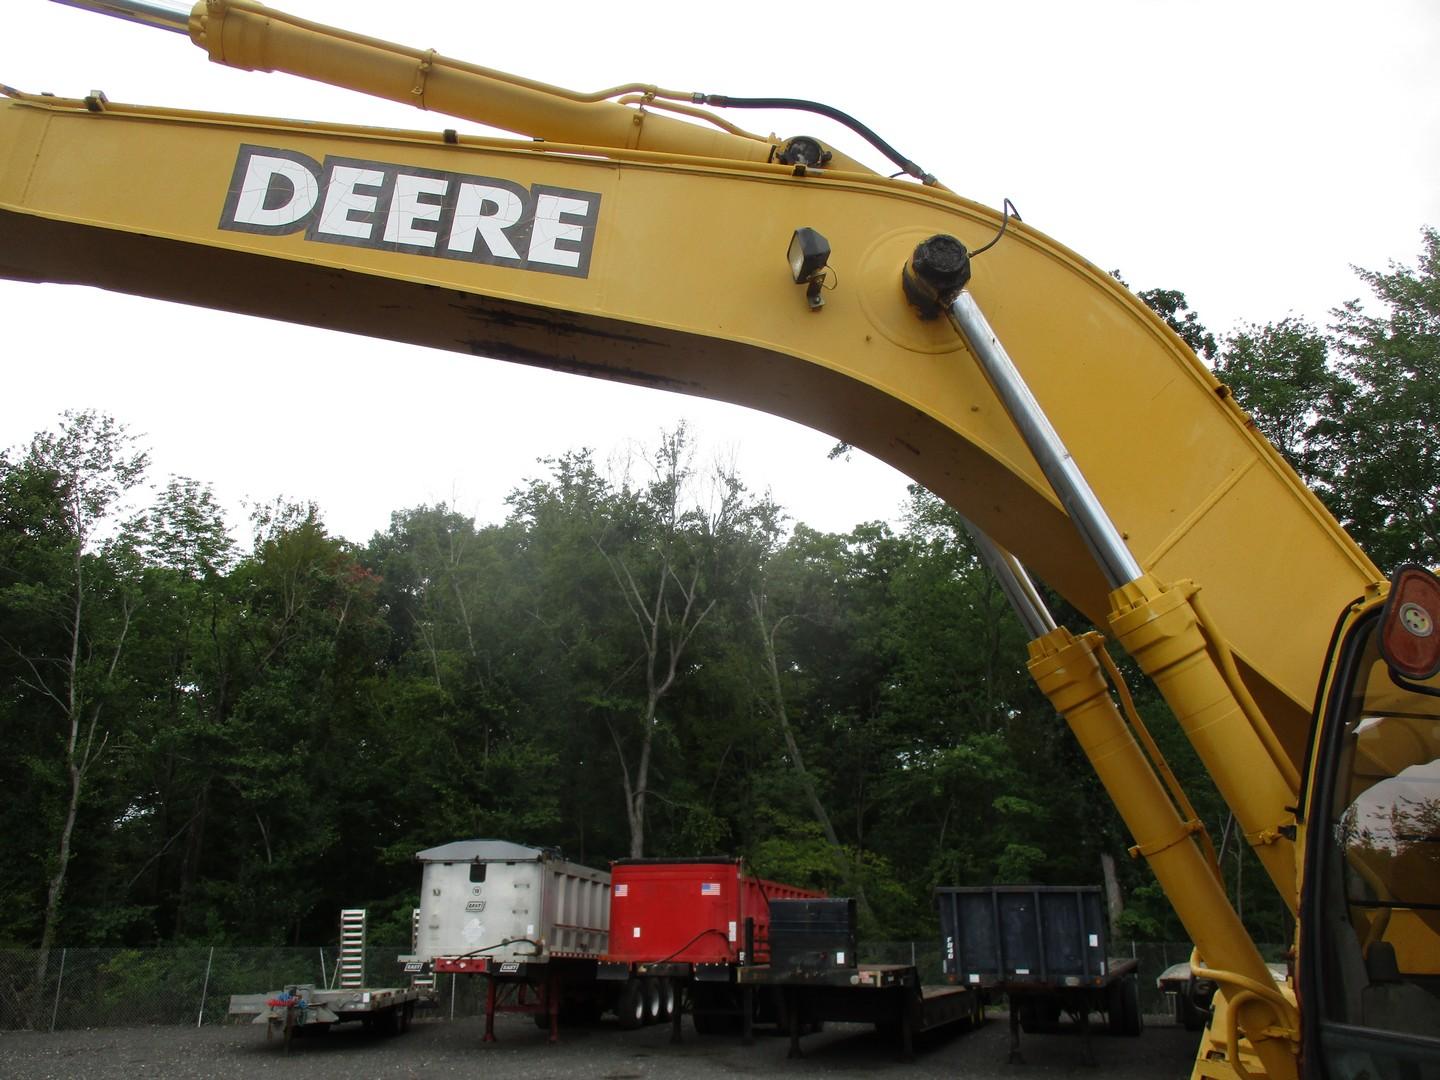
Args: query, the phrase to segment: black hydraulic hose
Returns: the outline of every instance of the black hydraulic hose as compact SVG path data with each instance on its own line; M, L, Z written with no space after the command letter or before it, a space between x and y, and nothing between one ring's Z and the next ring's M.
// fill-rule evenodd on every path
M690 940L675 950L668 956L652 963L660 964L668 963L681 953L703 937L712 934L718 935L728 943L728 938L722 930L714 927L710 927L697 932Z
M455 959L464 959L474 957L492 950L502 948L508 945L519 943L530 944L536 951L530 955L539 956L540 943L533 939L521 937L522 938L505 939L500 942L478 948L466 953L458 954Z
M745 98L696 93L693 97L694 103L723 108L784 109L811 112L836 120L858 134L898 166L903 172L916 178L928 185L935 185L937 181L934 176L924 171L912 161L901 154L867 126L845 113L825 104L802 99L782 98Z

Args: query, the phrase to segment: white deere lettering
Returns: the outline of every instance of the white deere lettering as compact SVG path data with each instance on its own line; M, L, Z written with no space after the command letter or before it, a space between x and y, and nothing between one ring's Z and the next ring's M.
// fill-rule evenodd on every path
M599 193L537 185L530 187L513 180L350 158L326 157L323 164L293 150L243 145L239 149L218 228L280 235L303 232L305 241L388 250L398 249L439 258L484 263L582 278L588 276L602 197Z
M369 240L373 232L373 221L357 220L350 215L356 213L374 213L378 203L378 197L356 191L361 187L379 189L384 181L384 174L378 170L338 165L332 167L317 232L323 234Z
M443 179L400 173L396 175L394 191L387 217L384 238L387 242L430 247L434 247L437 240L436 231L416 227L417 222L438 221L449 182ZM433 197L426 201L425 196Z
M567 216L586 217L591 207L587 201L550 194L539 194L535 201L535 215L528 256L529 261L569 267L578 267L580 258L579 250L559 249L556 244L564 242L583 244L585 228L581 225L563 219Z
M475 252L477 241L483 242L489 253L495 256L519 260L521 256L503 230L519 222L524 208L523 201L513 192L506 188L475 183L461 183L457 192L454 218L447 247L452 252Z
M251 154L232 216L236 224L270 227L284 227L298 222L312 211L319 197L319 183L313 172L302 163L284 157ZM289 186L289 196L278 205L266 205L283 190L282 184Z

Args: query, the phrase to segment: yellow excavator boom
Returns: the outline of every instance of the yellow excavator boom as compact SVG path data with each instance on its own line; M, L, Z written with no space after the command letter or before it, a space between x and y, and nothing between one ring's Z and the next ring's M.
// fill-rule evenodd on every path
M714 398L773 413L827 433L887 462L959 509L979 530L1126 646L1163 690L1287 904L1297 907L1294 819L1317 685L1335 617L1357 597L1375 597L1379 573L1188 347L1119 282L1042 233L941 187L901 158L908 180L884 178L817 140L760 138L696 113L709 99L637 84L584 95L306 22L246 0L204 0L178 15L154 0L65 0L78 6L142 9L140 20L184 31L215 60L246 68L288 71L518 132L522 140L336 126L33 95L4 87L0 112L0 275L17 280L82 284ZM1155 783L1133 784L1142 759L1109 698L1094 638L1073 639L1036 616L1031 668L1076 731L1172 895L1203 886L1182 908L1208 963L1226 965L1238 1023L1271 1076L1294 1075L1295 1009L1276 988L1193 842L1189 810ZM1012 366L1060 445L1061 466L1082 473L1114 528L1126 573L1106 571L1040 464L987 364L993 351ZM921 318L901 276L932 237L956 238L974 252L971 281L944 318Z

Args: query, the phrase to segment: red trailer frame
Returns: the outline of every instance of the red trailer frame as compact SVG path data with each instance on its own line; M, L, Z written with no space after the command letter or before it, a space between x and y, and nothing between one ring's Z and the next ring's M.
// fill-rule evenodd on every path
M737 986L737 969L769 960L769 900L821 898L824 893L762 879L748 873L741 859L720 857L696 859L624 859L611 863L611 897L609 951L599 961L598 978L626 982L616 1011L624 1025L642 1022L639 998L661 993L670 1001L688 988L697 1030L715 1030L713 1015L739 1016L747 1036L754 1011L751 991ZM680 1007L665 1008L673 1023L674 1038L678 1038ZM706 987L695 984L724 984L737 988L733 993L720 986Z

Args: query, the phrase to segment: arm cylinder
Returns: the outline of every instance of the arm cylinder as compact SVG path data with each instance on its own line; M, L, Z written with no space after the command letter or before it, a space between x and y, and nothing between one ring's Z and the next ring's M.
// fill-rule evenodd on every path
M1056 623L1021 563L968 521L964 522L985 563L995 575L1015 611L1035 639L1030 644L1029 672L1071 729L1136 842L1135 852L1144 855L1206 963L1250 981L1267 992L1266 999L1243 999L1236 1019L1274 1080L1295 1076L1293 1010L1275 1005L1283 1000L1272 976L1195 839L1195 823L1184 820L1114 704L1096 655L1104 646L1098 634L1076 639ZM1227 983L1220 992L1228 998L1233 992Z
M148 26L188 35L189 29L190 9L184 6L167 3L162 0L52 0L55 2L83 10L103 14Z
M205 49L213 61L241 69L283 72L549 141L751 161L769 161L774 147L769 141L712 129L606 100L588 100L563 89L438 55L300 19L249 0L201 0L188 23L192 42Z
M1000 548L988 535L966 519L962 519L983 561L999 583L1013 610L1032 639L1039 638L1056 629L1054 619L1024 567L1014 556Z

